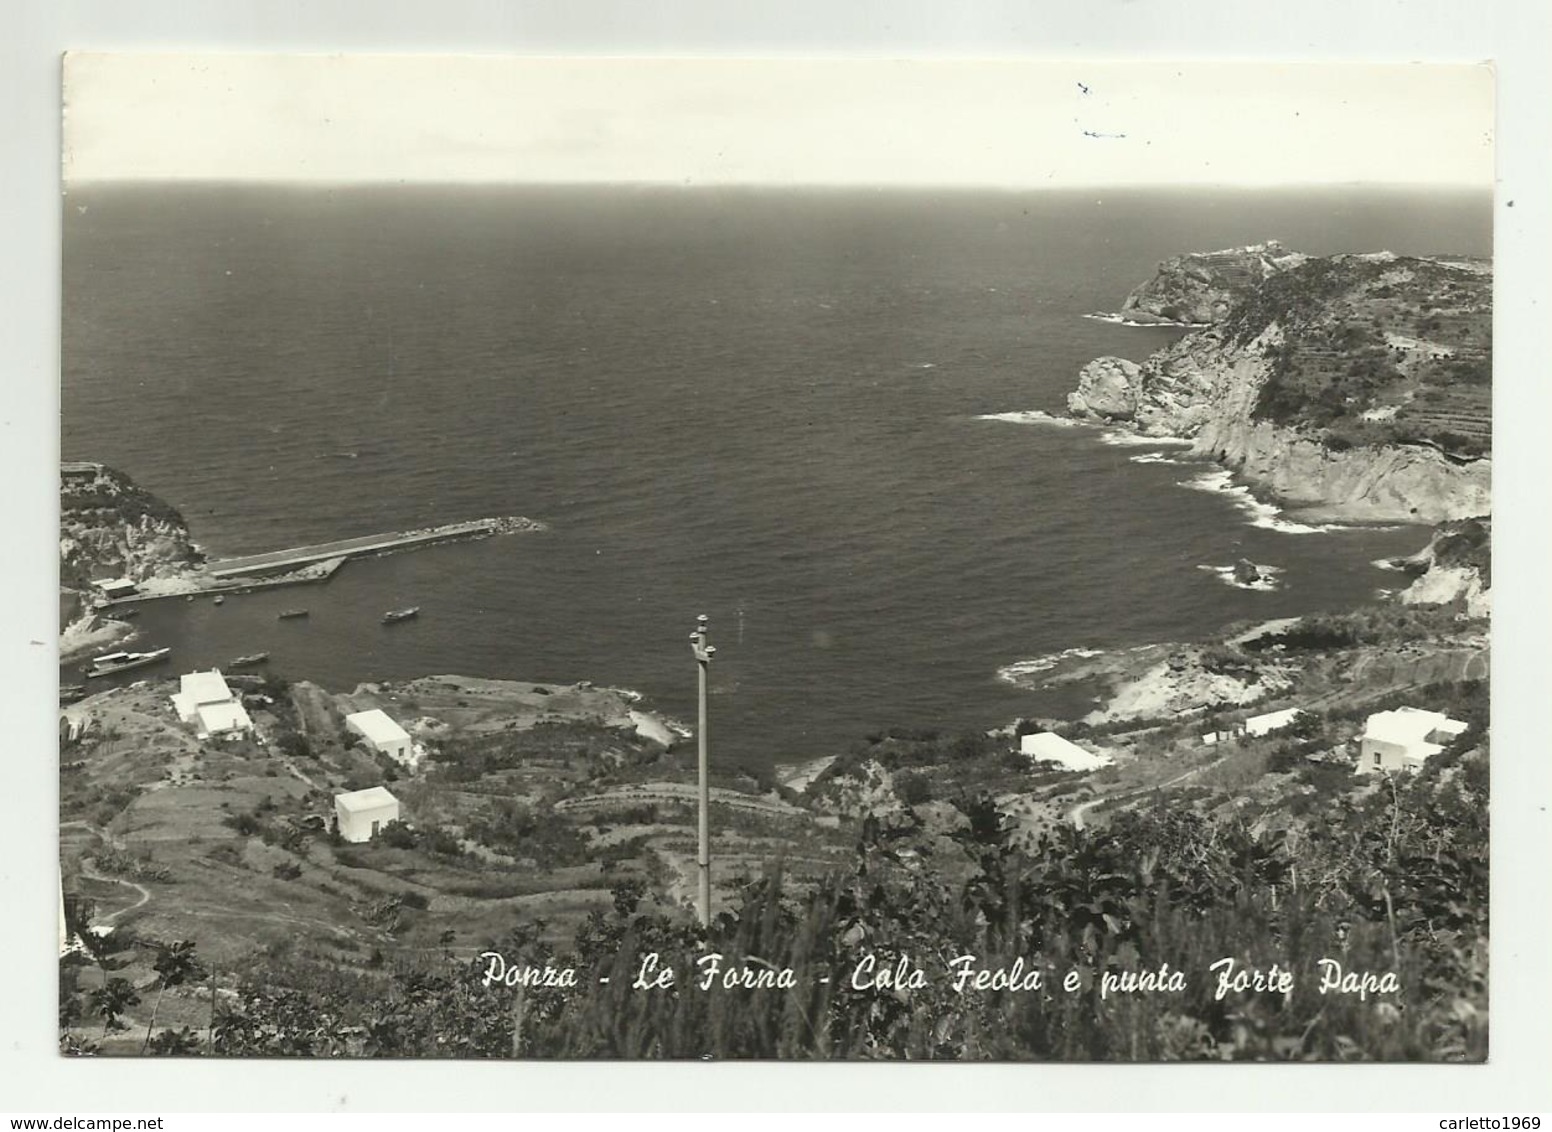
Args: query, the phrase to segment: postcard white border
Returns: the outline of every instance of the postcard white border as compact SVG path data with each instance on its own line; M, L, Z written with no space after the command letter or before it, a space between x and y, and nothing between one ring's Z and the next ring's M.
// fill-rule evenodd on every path
M1551 100L1544 54L1552 21L1542 0L1495 0L1450 8L1419 0L1370 5L1334 0L1272 6L1233 0L1093 0L1081 5L980 0L794 0L760 7L705 0L678 2L315 0L305 6L246 0L198 7L173 0L81 0L68 6L25 0L10 10L0 64L3 262L0 295L12 334L0 336L5 528L12 536L0 649L10 736L0 854L10 930L0 934L4 1099L14 1112L374 1110L671 1109L929 1109L1525 1112L1550 1108L1544 1066L1552 1062L1548 805L1552 799L1546 704L1552 685L1547 649L1552 623L1544 576L1552 557L1543 484L1552 481L1544 428L1552 418L1552 377L1544 360L1548 291ZM1495 448L1494 875L1491 1063L1480 1067L714 1065L66 1061L55 1054L53 936L56 859L52 643L55 631L58 320L58 57L66 49L655 55L1229 59L1496 62L1499 78L1499 193L1496 207L1498 380Z

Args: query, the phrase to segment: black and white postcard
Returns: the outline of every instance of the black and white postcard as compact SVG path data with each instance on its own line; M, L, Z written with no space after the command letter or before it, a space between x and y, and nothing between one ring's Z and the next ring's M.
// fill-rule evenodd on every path
M1489 1050L1489 631L1492 596L1494 73L1487 65L658 59L81 53L64 59L59 581L59 1051L91 1057L1339 1062L1482 1062Z

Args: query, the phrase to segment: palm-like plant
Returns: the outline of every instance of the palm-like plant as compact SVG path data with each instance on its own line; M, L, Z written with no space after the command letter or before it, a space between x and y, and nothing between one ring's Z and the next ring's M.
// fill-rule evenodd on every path
M189 1027L185 1026L178 1031L164 1030L150 1041L147 1048L151 1054L162 1056L185 1056L195 1054L199 1051L199 1039Z
M112 1029L119 1028L119 1020L129 1007L139 1003L141 998L128 981L121 978L111 978L101 987L93 991L88 1000L91 1012L104 1018L103 1037Z
M168 988L205 976L204 968L196 956L194 940L181 940L168 945L158 945L158 956L154 964L157 977L157 995L142 1047L143 1054L150 1045L152 1032L163 996Z

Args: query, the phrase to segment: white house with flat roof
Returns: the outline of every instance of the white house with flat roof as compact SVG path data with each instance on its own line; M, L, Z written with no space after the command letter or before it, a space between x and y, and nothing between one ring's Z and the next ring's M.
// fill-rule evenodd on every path
M218 669L185 674L180 679L180 691L170 698L181 722L194 724L199 738L205 739L215 736L229 737L250 734L253 728L251 720L241 702L230 690Z
M1020 739L1020 752L1039 762L1054 762L1060 764L1063 769L1077 771L1087 771L1110 765L1112 761L1110 757L1093 753L1050 731L1022 735Z
M1294 724L1301 713L1301 709L1294 707L1250 717L1244 721L1244 733L1251 736L1262 736L1283 730Z
M366 745L376 752L386 755L405 766L413 766L415 759L414 747L410 737L397 722L379 708L347 715L344 721L349 732L361 736Z
M111 599L129 596L137 592L137 583L126 577L111 579L102 579L96 580L91 583L104 597Z
M1449 718L1443 713L1407 707L1369 715L1361 741L1357 772L1367 774L1417 770L1430 757L1443 751L1444 745L1467 729L1467 723Z
M1283 730L1293 725L1302 713L1302 709L1294 707L1250 717L1223 730L1204 734L1202 738L1203 745L1211 745L1231 739L1238 735L1260 737Z
M366 842L376 836L382 828L400 818L400 803L386 788L378 786L335 796L335 812L340 836L347 842Z

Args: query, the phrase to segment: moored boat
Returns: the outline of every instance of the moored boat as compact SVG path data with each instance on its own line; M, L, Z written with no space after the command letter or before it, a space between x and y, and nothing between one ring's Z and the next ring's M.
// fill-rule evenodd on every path
M87 678L100 677L146 666L166 659L170 653L170 646L148 652L123 652L106 654L93 660L83 675Z
M234 669L256 666L267 662L270 654L266 651L238 657L229 662L228 667Z
M420 607L409 607L402 609L390 611L384 614L381 620L382 624L391 624L417 617L420 611Z
M285 619L304 618L309 616L309 609L289 609L281 611L278 615L277 619Z

